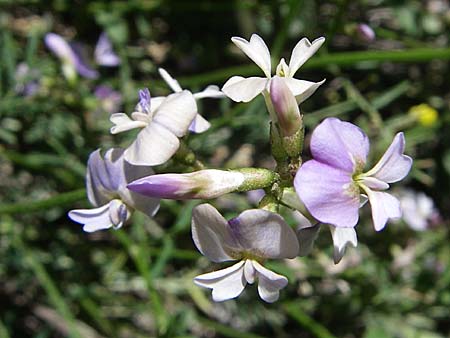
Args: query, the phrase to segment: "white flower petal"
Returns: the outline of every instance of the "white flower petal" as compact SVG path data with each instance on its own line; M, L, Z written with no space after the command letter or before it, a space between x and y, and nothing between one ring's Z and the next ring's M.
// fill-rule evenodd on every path
M126 206L122 201L116 199L98 208L92 209L81 209L71 210L68 214L69 218L76 222L84 225L83 230L87 232L92 232L112 228L110 227L120 228L123 224L130 216L130 212Z
M402 215L400 205L400 203L397 198L385 192L373 191L369 189L365 189L368 196L372 211L372 216L374 227L376 231L381 231L385 226L387 222L390 218L400 218Z
M200 286L212 289L212 297L214 301L219 302L238 297L242 292L246 286L246 282L243 271L244 261L240 261L232 266L225 269L220 270L198 276L194 278L194 283Z
M288 77L284 79L287 85L292 92L296 98L297 103L299 104L303 102L311 96L325 81L325 79L319 82L312 82Z
M209 129L211 125L208 121L199 114L197 114L189 127L189 131L196 133L202 133Z
M344 256L346 247L350 245L357 248L357 239L356 232L354 228L344 228L336 227L329 225L332 236L334 249L334 262L335 264L339 263L343 256Z
M232 251L233 248L237 247L230 234L227 221L223 217L214 207L209 204L202 204L194 208L192 214L192 237L196 246L200 252L214 262L220 262L232 260L236 258L231 257L228 252Z
M245 261L244 270L244 275L246 280L249 284L253 284L255 280L256 276L256 272L252 262L253 262L252 260L248 259Z
M279 290L287 286L288 282L287 277L277 274L270 270L264 267L256 261L251 261L254 267L258 274L258 292L261 298L268 303L272 303L279 299Z
M405 146L405 139L403 133L397 133L393 141L377 164L369 171L365 175L369 176L369 175L388 183L393 183L402 180L410 171L412 164L412 158L403 154Z
M238 217L231 219L228 223L233 236L240 244L243 250L250 252L262 258L293 258L297 256L299 248L298 242L295 233L279 214L260 209L253 209L242 212Z
M362 181L362 183L366 186L371 189L378 190L385 190L389 188L389 184L388 184L385 182L374 177L369 177L364 177Z
M148 122L140 121L136 121L129 118L129 116L123 113L115 113L110 116L110 121L114 124L115 124L110 130L111 134L115 134L133 129L138 128L142 128L146 126Z
M312 43L306 38L301 39L294 48L291 55L289 63L289 74L286 76L293 77L299 68L318 50L325 41L325 37L316 38Z
M218 86L214 85L208 85L203 91L196 93L193 94L195 99L210 98L222 98L226 96L220 89Z
M125 151L125 160L134 165L141 165L154 166L162 164L171 158L179 148L179 140L171 131L155 122L152 122L139 132L136 139Z
M194 98L191 92L185 90L180 92L169 95L161 104L154 113L153 122L156 122L165 127L178 137L181 137L185 135L189 126L197 114L197 106Z
M181 86L179 85L178 81L171 76L165 69L161 68L158 69L160 75L170 88L175 92L180 92L183 90Z
M269 79L258 77L254 77L246 78L239 76L234 76L227 81L223 86L222 91L231 99L236 102L248 102L255 98L259 94L265 89Z
M150 101L151 114L153 115L153 114L160 106L164 101L167 98L163 96L159 96L157 97L152 97Z
M272 77L271 76L271 62L269 49L262 38L256 34L253 34L248 42L240 37L235 37L231 38L232 42L239 48L251 59L260 67L268 78Z

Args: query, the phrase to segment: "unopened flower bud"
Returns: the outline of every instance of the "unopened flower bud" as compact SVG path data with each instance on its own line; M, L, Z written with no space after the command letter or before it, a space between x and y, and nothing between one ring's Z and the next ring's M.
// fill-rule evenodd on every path
M244 181L244 175L238 172L226 171L212 169L208 169L184 174L162 174L145 177L130 183L127 187L131 190L146 196L157 196L161 198L182 200L185 199L209 199L218 197L222 195L236 190Z
M279 125L281 130L282 136L291 136L299 130L302 124L302 118L295 97L287 85L284 79L276 76L271 80L270 91L270 97L277 115Z
M371 42L375 40L376 36L374 30L368 25L363 23L359 23L356 28L356 32L359 38L367 42Z
M130 183L127 187L131 190L143 195L161 198L182 200L185 199L212 199L231 192L238 191L247 191L266 187L276 180L276 174L270 170L264 169L245 168L231 171L227 171L212 169L207 169L185 174L162 174L145 177Z

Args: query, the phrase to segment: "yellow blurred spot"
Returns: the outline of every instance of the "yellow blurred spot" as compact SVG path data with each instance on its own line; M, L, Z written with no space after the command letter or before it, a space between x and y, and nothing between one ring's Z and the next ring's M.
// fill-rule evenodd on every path
M434 125L437 121L439 117L438 112L437 110L427 104L424 103L416 106L412 106L409 110L410 115L415 117L420 124L426 127L429 127Z

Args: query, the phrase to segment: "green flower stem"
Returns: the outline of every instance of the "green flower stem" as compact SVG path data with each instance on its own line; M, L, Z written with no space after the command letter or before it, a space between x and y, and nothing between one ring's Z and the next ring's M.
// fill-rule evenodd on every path
M45 199L34 201L27 201L10 204L6 204L0 205L0 214L8 214L27 213L40 211L55 207L60 207L70 205L78 201L85 199L86 193L86 189L80 189L69 192L62 193L52 197Z
M321 338L337 338L329 332L328 329L318 322L316 321L303 310L301 306L298 302L291 302L289 303L284 303L282 306L285 312L292 318L296 321L305 329L311 333L314 337Z

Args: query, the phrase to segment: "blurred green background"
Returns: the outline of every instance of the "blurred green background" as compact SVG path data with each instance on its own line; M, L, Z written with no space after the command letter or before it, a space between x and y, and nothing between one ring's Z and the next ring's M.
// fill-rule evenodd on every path
M0 11L0 338L7 337L327 337L450 337L450 248L449 244L450 174L450 46L450 4L447 0L282 1L242 0L238 1L144 0L116 1L1 1ZM290 282L277 303L267 305L258 298L255 287L250 287L236 300L213 304L209 291L194 286L192 277L211 270L212 264L197 252L190 237L191 208L202 201L164 201L154 221L136 213L128 225L119 230L88 234L65 216L70 209L88 206L84 190L85 162L94 149L129 144L129 138L109 135L111 111L131 112L137 100L137 89L149 86L152 94L164 95L170 92L157 74L157 67L165 67L184 87L196 92L210 84L222 85L231 75L259 76L263 73L229 42L232 35L247 38L255 32L262 36L270 47L274 63L286 56L301 37L326 37L326 43L313 58L302 67L296 77L313 81L328 80L302 107L308 134L323 117L334 116L359 124L370 136L376 160L399 130L405 131L407 151L415 160L412 171L405 183L394 185L400 195L404 186L430 195L441 215L423 231L415 231L402 221L391 223L380 233L374 233L366 208L358 228L359 246L348 250L341 264L333 265L331 236L324 230L310 256L285 262L270 262L270 268L289 277ZM248 104L234 104L229 99L201 101L200 110L213 125L208 132L188 137L188 143L210 167L272 166L268 137L268 116L261 97ZM87 55L91 55L99 35L106 30L123 63L117 68L99 68L99 79L69 82L63 77L59 60L45 47L43 38L48 31L85 45ZM213 202L227 217L254 206L245 194L233 194ZM104 84L121 93L122 102L102 100L95 96L95 88ZM363 23L375 32L374 40L360 32ZM287 218L294 227L295 221L286 213Z

